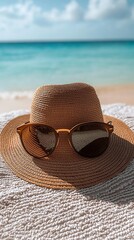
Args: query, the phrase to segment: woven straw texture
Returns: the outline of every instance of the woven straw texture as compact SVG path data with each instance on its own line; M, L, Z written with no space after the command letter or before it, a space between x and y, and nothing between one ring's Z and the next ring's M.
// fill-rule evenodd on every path
M121 240L134 239L134 160L130 162L125 170L117 176L105 182L92 187L79 190L56 190L44 188L30 184L13 175L11 171L1 157L0 159L0 239L3 240L33 239L50 240L48 239L57 240L76 240L105 239L110 240L117 239ZM122 120L134 131L134 106L129 106L118 104L103 106L103 114L112 115ZM0 130L14 117L28 113L27 111L19 111L15 112L11 112L6 114L0 115Z
M109 116L103 116L99 100L93 87L83 83L71 83L73 84L55 85L50 85L39 87L35 92L33 97L30 116L27 114L14 119L5 127L1 134L0 141L1 153L4 159L11 168L14 173L21 178L31 183L31 182L40 186L57 189L75 189L89 187L111 178L124 170L133 157L134 149L134 134L124 123L116 118ZM114 128L114 132L111 136L109 145L105 152L96 158L84 158L79 155L70 146L67 133L61 132L59 137L59 141L57 146L52 154L44 159L32 158L24 149L17 132L16 133L16 128L29 120L33 123L41 123L49 125L56 129L63 128L70 128L79 123L89 121L102 121L107 122L112 121ZM29 149L35 152L42 152L33 139L29 141L29 131L25 131L25 142Z

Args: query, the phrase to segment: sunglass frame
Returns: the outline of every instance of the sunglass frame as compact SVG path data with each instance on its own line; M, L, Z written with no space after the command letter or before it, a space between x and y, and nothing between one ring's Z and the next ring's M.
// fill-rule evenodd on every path
M55 129L52 127L48 125L40 123L33 123L27 122L17 127L17 133L19 134L21 142L23 146L27 153L34 157L41 159L47 157L53 153L59 142L59 132L67 132L68 134L68 140L70 145L75 151L76 152L80 155L78 151L75 148L72 141L72 134L78 127L83 126L88 124L92 126L93 125L98 125L102 127L103 126L107 130L108 134L109 141L111 135L114 130L114 126L112 125L112 121L110 121L106 123L104 122L87 122L79 123L74 126L70 129L65 128L59 129ZM49 153L41 157L38 157L33 155L28 152L23 142L22 137L23 130L28 127L30 127L31 126L38 126L36 127L42 126L47 127L53 131L55 135L56 140L55 145L52 151ZM44 151L43 146L38 143L41 147Z

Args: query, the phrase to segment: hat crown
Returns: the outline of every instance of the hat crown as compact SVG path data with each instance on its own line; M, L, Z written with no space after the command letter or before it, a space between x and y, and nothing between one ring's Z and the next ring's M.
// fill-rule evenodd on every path
M40 123L48 125L57 128L70 128L76 124L83 122L98 121L103 122L103 117L100 105L100 103L94 88L88 84L82 83L71 83L73 84L55 85L49 85L43 86L37 89L34 94L31 109L30 122L35 123Z

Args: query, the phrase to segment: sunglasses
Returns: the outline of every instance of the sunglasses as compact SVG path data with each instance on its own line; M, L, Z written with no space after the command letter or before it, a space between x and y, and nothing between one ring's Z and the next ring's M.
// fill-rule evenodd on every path
M111 133L113 132L114 128L111 121L107 123L101 122L87 122L81 123L76 125L70 129L55 129L47 125L41 124L30 123L28 122L22 125L17 128L17 132L19 135L23 146L27 153L28 153L32 156L38 158L43 158L48 156L53 153L59 141L59 132L67 132L68 136L69 143L78 154L84 157L91 158L97 157L101 155L107 148L109 144Z

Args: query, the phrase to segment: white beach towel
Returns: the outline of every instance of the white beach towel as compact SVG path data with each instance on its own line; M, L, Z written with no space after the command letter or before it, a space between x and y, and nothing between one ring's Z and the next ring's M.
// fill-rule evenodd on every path
M79 190L55 190L43 188L28 183L20 179L13 174L1 157L0 160L0 240L50 240L88 240L92 239L97 240L121 240L134 239L134 160L130 162L127 168L117 176L105 182L92 187ZM134 131L134 106L129 106L122 104L103 105L103 112L106 114L115 116L123 121ZM29 112L21 110L0 115L0 131L8 121L17 116Z

